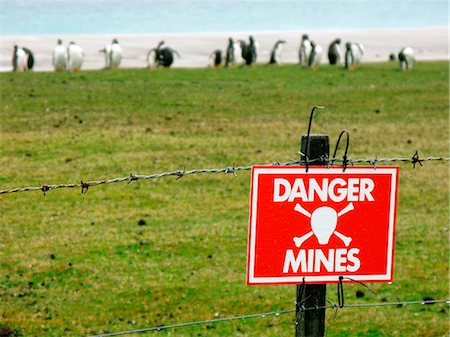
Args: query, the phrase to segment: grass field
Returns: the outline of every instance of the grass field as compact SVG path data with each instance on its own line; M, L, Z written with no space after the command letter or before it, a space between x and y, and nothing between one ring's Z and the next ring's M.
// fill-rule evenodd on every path
M419 62L411 73L401 73L393 63L365 64L351 72L325 66L314 72L294 66L225 69L88 71L77 73L0 73L0 189L48 184L67 183L194 168L221 168L233 165L261 164L298 158L299 138L306 132L310 109L315 105L326 106L314 116L312 132L329 134L333 147L342 128L351 131L350 158L411 157L417 149L421 156L449 156L449 79L448 62ZM48 192L28 192L0 195L0 324L6 324L24 336L81 336L193 321L294 308L295 286L272 286L250 287L245 285L250 174L246 171L236 174L199 175L93 187L83 196L80 190L67 189ZM372 303L384 301L421 300L426 296L438 299L449 299L449 162L428 162L414 170L411 164L401 164L394 280L392 284L369 284L378 293L374 296L357 284L345 284L345 303ZM448 336L448 305L436 304L398 307L343 308L333 320L334 310L327 310L327 336ZM294 336L294 314L284 315L147 333L168 336ZM336 302L336 286L328 286L327 298ZM364 291L365 297L355 298L356 290Z

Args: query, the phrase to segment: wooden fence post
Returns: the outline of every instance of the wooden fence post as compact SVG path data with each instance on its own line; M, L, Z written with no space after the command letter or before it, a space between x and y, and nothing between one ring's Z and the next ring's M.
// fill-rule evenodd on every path
M326 300L326 284L309 284L307 285L297 285L296 298L296 337L323 337L325 334L325 309L309 310L301 310L302 306L306 308L316 307L321 307L325 306ZM301 153L307 155L309 162L325 156L329 157L329 139L328 135L309 135L308 149L306 149L307 139L308 135L303 135L301 141ZM323 165L326 163L316 161L308 165ZM301 155L301 159L306 160L305 156Z

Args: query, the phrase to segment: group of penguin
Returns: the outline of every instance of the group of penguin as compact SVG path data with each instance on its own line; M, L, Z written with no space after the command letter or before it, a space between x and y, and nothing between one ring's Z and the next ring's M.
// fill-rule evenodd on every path
M255 40L253 36L249 36L249 43L243 40L236 41L231 37L229 38L224 61L223 58L223 52L219 49L215 50L210 56L214 67L220 67L223 63L225 67L237 64L243 64L250 65L256 63L258 53L259 45ZM308 35L304 34L301 39L298 57L299 57L299 64L304 67L308 67L314 70L319 66L322 60L323 48L310 39ZM364 54L364 46L360 43L347 42L345 46L344 65L345 69L352 69L360 63ZM328 50L328 59L330 65L336 65L341 64L342 60L341 51L341 39L337 38L330 43ZM414 52L411 47L406 47L401 50L398 55L401 70L410 70L415 62ZM278 40L273 47L270 54L269 64L280 64L283 46L287 42L284 40ZM393 59L391 54L390 60Z
M83 65L85 54L79 45L72 41L65 47L61 39L57 39L57 44L53 51L52 58L52 64L55 71L79 71ZM170 67L174 61L174 55L180 56L177 51L169 47L163 46L165 42L161 40L156 47L151 49L147 54L147 61L148 67ZM34 55L29 49L24 47L20 48L16 45L14 49L12 62L13 66L13 71L19 72L32 70L34 65ZM122 60L122 49L117 39L113 39L111 43L98 51L104 54L105 60L105 69L118 69Z
M235 40L230 36L225 54L219 49L215 50L210 56L213 67L240 65L251 65L256 63L260 44L250 35L248 42L243 40ZM74 42L70 42L67 47L63 46L62 39L57 39L57 45L53 51L52 64L55 71L79 71L83 64L85 55L81 47ZM364 47L361 43L347 42L345 46L345 54L342 61L341 44L341 39L337 38L330 43L328 50L328 60L331 65L339 65L343 62L346 69L352 69L361 63L364 53ZM318 68L322 60L323 48L310 39L308 35L304 34L301 40L298 56L300 65L314 70ZM157 46L148 51L146 58L148 68L163 67L169 67L173 64L175 56L181 57L177 51L164 45L163 39ZM25 71L32 70L35 62L33 53L27 48L15 45L13 55L13 71ZM122 59L122 49L117 39L113 39L111 43L98 51L105 55L105 69L116 69L120 66ZM397 54L401 70L410 70L415 62L414 51L411 47L405 47ZM280 64L283 47L285 40L277 40L270 54L269 64ZM391 54L390 59L394 61L395 55Z

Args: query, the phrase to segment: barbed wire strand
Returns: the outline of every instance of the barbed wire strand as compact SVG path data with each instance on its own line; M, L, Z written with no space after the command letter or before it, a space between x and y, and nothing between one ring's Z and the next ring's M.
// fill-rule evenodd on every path
M40 186L32 187L28 187L0 190L0 195L5 194L24 192L41 191L45 194L46 192L64 188L81 188L81 192L84 194L88 191L89 187L115 183L126 182L130 183L134 181L152 179L156 179L171 176L175 176L179 179L185 176L194 174L223 173L227 174L251 170L252 165L246 166L231 166L223 168L201 169L195 169L186 171L186 169L145 175L139 175L131 173L129 176L110 179L89 181L85 182L81 179L80 184L44 184ZM375 167L377 164L403 162L410 162L415 166L416 162L422 165L422 162L433 161L450 161L450 157L431 157L419 158L417 151L412 158L398 158L366 159L355 159L327 158L323 157L307 161L309 164L317 162L327 165L330 163L341 163L345 169L348 165L365 163ZM283 163L275 162L264 165L281 166L304 165L307 163L303 160L291 160Z
M101 334L93 335L88 337L107 337L156 331L160 331L169 329L180 328L197 325L211 324L215 323L232 321L255 318L263 318L271 316L275 316L277 317L283 314L294 313L296 309L292 309L288 310L284 310L253 314L244 315L231 317L219 318L207 320L188 322L169 325L162 325L146 328ZM342 308L352 308L375 307L391 306L422 305L426 305L442 303L450 304L450 299L445 300L433 300L411 301L384 302L376 303L363 303L347 304ZM326 309L341 309L338 305L328 300L332 305L308 307L301 306L300 310L304 311Z

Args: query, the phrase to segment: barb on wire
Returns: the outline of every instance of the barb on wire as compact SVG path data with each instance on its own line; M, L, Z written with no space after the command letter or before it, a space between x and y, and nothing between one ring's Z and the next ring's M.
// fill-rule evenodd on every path
M42 190L44 196L45 196L47 191L50 191L50 187L49 186L44 184L45 185L42 185L40 189Z
M418 151L416 149L416 151L412 158L411 159L412 165L413 163L413 168L415 168L416 163L419 163L421 167L422 165L423 167L422 162L424 160L419 159Z
M80 184L82 189L81 192L82 194L86 194L88 191L90 185L89 184L89 183L82 182L84 181L82 180L81 179Z
M233 166L223 168L203 169L195 169L186 171L186 169L160 173L144 175L131 174L125 177L120 177L111 179L88 181L82 181L78 184L44 184L40 186L8 189L0 190L0 194L6 194L24 192L41 191L44 193L58 189L67 188L81 188L82 193L85 195L90 187L114 183L138 181L142 180L155 179L172 176L178 179L187 175L198 174L219 173L223 173L227 174L232 173L236 176L236 172L251 170L252 165L244 166ZM374 167L378 164L389 163L412 162L413 164L418 163L423 166L422 163L428 161L450 161L450 157L431 157L419 158L417 152L412 158L402 158L362 159L334 158L328 158L323 156L319 158L311 160L301 153L305 158L305 160L290 160L283 163L276 161L266 165L278 166L307 165L317 162L327 164L332 163L343 164L368 164Z
M335 310L333 318L333 320L336 320L338 312L339 308L340 309L339 305L332 301L328 299L326 299L327 302L331 304L331 308Z
M283 314L294 313L295 309L289 310L282 310L255 314L251 314L231 317L219 318L209 320L195 321L175 324L167 325L160 325L152 327L132 330L100 334L92 335L88 337L107 337L148 332L153 331L160 331L169 329L180 328L197 325L211 324L215 323L256 318L265 318L271 316L278 317ZM433 304L444 303L450 304L450 299L444 300L409 301L388 302L374 303L363 303L347 304L344 308L356 308L373 307L396 306ZM337 314L337 310L339 310L339 306L335 303L329 300L326 301L331 305L308 307L301 306L301 310L307 311L311 310L330 309L336 309L335 315Z

